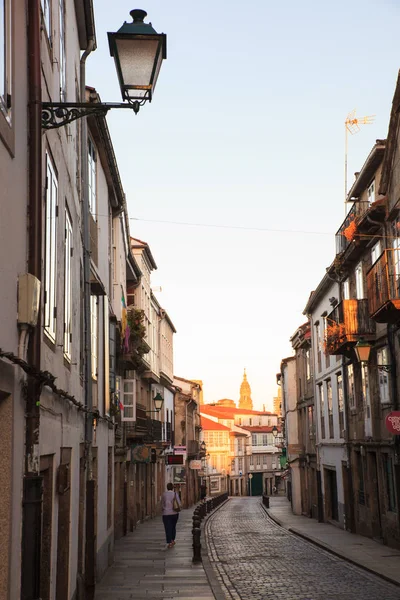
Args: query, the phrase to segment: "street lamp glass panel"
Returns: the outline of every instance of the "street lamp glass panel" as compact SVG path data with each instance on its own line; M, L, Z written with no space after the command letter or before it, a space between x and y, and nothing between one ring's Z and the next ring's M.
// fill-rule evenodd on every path
M360 341L356 344L354 348L357 358L358 362L368 362L371 350L371 345L365 342Z
M162 56L160 42L156 39L119 39L115 39L117 56L116 61L117 70L119 77L122 94L124 98L131 99L142 99L146 98L150 100L155 87L162 60Z

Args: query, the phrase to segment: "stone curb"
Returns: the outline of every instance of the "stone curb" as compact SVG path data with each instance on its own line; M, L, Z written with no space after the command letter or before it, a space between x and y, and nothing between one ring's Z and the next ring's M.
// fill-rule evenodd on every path
M381 578L397 587L400 587L399 582L384 574L363 564L343 553L336 550L327 544L305 533L300 531L295 528L289 527L288 528L284 526L282 521L274 515L270 513L270 510L265 508L265 506L261 503L264 510L271 519L273 521L278 525L295 535L317 546L338 557L343 559L352 564L364 570Z
M205 573L212 591L216 600L226 600L226 596L219 581L218 580L215 574L208 555L208 547L206 538L205 525L209 518L212 516L229 501L229 497L227 500L222 503L202 520L202 530L204 542L202 545L202 562Z

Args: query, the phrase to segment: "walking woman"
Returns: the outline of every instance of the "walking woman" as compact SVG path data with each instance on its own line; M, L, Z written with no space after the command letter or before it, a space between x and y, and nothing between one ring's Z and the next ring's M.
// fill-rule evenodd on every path
M179 512L181 509L181 501L177 492L173 492L173 483L167 483L167 491L162 494L162 515L164 527L165 528L166 540L168 548L172 548L175 544L176 530L176 526L179 516Z

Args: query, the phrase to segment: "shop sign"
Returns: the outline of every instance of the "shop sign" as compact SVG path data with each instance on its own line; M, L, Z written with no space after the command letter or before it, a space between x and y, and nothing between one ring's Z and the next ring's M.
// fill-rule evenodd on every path
M186 452L186 446L180 445L178 446L174 446L174 453L177 454L185 454Z
M386 427L389 432L396 435L400 435L400 411L393 411L387 415L385 422Z
M186 482L186 475L185 468L179 467L173 467L173 484L185 484Z
M144 445L133 445L131 449L131 462L136 463L146 463L150 462L151 456L151 450L150 446Z
M200 460L191 460L189 463L190 470L191 469L196 470L200 470L202 465L202 461Z

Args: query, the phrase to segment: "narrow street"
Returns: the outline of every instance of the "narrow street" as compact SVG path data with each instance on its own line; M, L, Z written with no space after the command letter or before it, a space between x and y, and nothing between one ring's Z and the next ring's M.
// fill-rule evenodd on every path
M224 506L213 514L206 524L206 534L209 559L226 597L237 600L400 600L400 589L393 585L295 536L274 523L267 515L260 503L260 498L230 498Z

